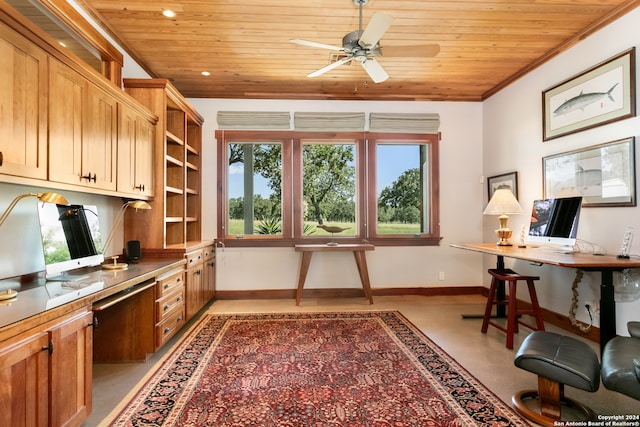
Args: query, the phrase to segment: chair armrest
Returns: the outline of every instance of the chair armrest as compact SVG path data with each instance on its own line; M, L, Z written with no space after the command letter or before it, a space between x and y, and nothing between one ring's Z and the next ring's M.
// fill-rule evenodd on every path
M627 328L630 335L630 336L640 338L640 321L629 321L627 324Z

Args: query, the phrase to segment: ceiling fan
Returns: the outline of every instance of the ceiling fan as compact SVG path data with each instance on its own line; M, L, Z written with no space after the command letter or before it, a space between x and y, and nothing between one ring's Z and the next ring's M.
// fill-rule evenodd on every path
M431 57L437 55L440 50L439 44L409 46L396 46L380 47L380 40L392 23L394 18L384 13L378 12L373 15L366 28L362 30L362 7L370 0L353 0L353 3L359 7L359 30L348 33L343 38L341 47L299 39L293 39L289 42L301 45L343 52L347 56L311 73L306 77L316 77L342 65L355 60L359 62L363 68L375 83L379 83L388 79L389 75L374 57Z

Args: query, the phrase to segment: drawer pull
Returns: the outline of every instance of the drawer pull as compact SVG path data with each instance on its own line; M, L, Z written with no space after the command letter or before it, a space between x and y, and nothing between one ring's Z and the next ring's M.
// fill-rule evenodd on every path
M171 328L167 327L166 327L163 332L165 333L163 334L166 334L170 332L171 330Z
M180 297L177 297L176 301L179 302L183 301L182 300L182 296L178 296Z
M165 283L164 285L164 289L168 289L170 287L169 283Z
M1 151L0 152L0 166L2 166L3 162L3 155Z
M170 307L168 304L165 304L165 306L163 308L164 311L168 310Z
M86 175L81 176L82 179L85 179L90 182L91 181L93 180L94 184L96 181L96 174L94 173L92 177L90 172Z

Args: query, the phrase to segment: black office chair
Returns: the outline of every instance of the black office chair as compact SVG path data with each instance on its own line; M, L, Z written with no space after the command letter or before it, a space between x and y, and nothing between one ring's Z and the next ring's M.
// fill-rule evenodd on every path
M619 336L612 339L606 344L602 354L601 375L603 383L606 388L626 395L638 400L640 400L640 321L628 322L627 326L630 337Z

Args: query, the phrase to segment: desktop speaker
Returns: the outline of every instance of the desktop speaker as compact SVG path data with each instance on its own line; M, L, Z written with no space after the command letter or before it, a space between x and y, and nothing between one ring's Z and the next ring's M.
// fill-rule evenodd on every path
M128 262L135 263L139 261L141 257L141 252L140 241L136 240L126 241L125 252L126 258Z

